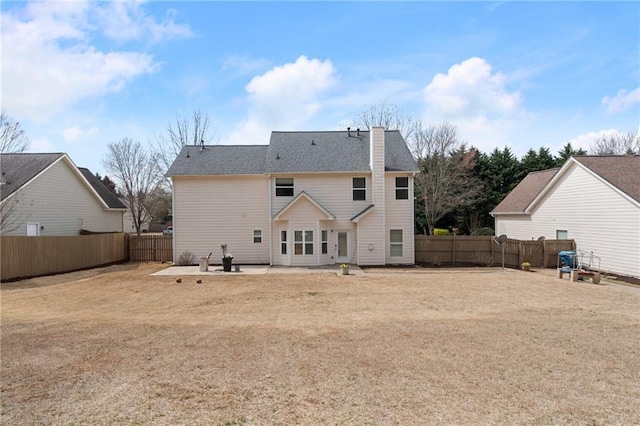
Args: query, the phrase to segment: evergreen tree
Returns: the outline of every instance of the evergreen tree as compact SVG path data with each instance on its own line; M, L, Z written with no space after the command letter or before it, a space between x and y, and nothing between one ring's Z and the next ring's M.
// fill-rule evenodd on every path
M587 151L580 149L576 150L572 147L571 142L567 142L562 149L558 151L558 155L554 158L555 163L555 167L561 167L571 156L578 155L587 155Z

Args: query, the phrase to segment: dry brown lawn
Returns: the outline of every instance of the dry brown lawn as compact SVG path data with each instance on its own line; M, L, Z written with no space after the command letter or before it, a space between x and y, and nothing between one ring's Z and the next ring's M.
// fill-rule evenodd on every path
M164 266L138 263L1 285L1 424L173 425L308 424L384 425L397 424L640 424L640 293L639 288L560 281L549 273L494 269L422 270L377 270L383 274L341 277L328 274L220 276L206 277L197 285L195 277L152 277L148 275Z

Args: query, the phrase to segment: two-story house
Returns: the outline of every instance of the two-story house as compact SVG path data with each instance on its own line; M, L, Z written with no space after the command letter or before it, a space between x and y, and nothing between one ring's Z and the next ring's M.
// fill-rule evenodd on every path
M419 169L399 131L386 131L381 127L374 127L369 131L272 132L269 145L245 145L185 146L167 172L173 182L174 262L184 251L200 256L213 252L221 255L220 246L226 244L236 263L306 266L352 263L360 265L414 264L414 203L413 179Z

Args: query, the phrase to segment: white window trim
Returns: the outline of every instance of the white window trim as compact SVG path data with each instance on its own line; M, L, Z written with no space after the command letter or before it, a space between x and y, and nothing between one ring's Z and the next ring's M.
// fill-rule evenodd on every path
M293 197L295 193L295 179L291 177L292 178L287 178L284 177L280 178L275 178L275 196L278 197ZM288 195L279 195L278 193L278 189L290 189L292 194ZM281 184L279 186L277 181L281 179L290 179L292 183L289 185L290 184L285 185Z
M367 197L367 186L366 177L356 176L355 175L352 179L352 200L355 201L366 201ZM361 200L356 200L354 196L355 195L355 191L360 191L364 192L364 198ZM363 179L364 181L364 187L355 187L355 179Z
M389 253L389 257L398 258L403 258L405 253L404 246L404 233L405 235L404 229L389 229L389 247L390 249ZM401 242L395 242L391 241L391 235L392 231L400 231L402 239ZM401 246L402 253L400 256L396 255L393 254L392 249L394 247L398 247L396 246Z
M401 176L396 176L394 180L395 186L395 199L398 200L409 200L410 198L410 190L409 192L410 185L410 181L409 177ZM407 180L407 185L406 187L402 186L398 186L398 178L406 178ZM398 190L406 190L407 192L407 198L398 198Z
M294 245L293 256L304 256L313 255L314 249L314 242L313 238L314 230L294 230ZM302 254L297 254L295 249L298 244L302 244ZM301 232L302 237L301 241L296 241L296 232ZM311 253L307 253L307 248L310 243L311 245ZM312 238L309 240L307 239L308 233L311 233Z

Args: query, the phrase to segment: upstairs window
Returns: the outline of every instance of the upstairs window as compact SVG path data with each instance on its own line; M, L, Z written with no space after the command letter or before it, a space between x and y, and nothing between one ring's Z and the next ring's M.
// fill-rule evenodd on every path
M294 194L294 178L277 178L275 183L276 187L276 196L283 196L292 197Z
M396 200L409 200L409 177L395 177L396 195Z
M260 230L254 230L253 233L253 242L256 243L262 243L262 231Z
M353 177L353 201L361 201L366 200L366 178L362 177Z

